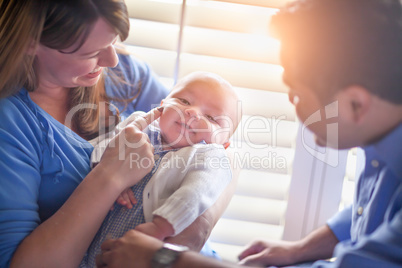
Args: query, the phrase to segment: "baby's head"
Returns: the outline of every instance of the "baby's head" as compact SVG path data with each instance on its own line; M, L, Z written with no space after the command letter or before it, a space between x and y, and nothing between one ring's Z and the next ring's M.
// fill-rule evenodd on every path
M179 81L168 96L160 103L165 107L159 120L159 124L163 143L172 148L180 148L201 142L221 144L227 147L231 136L236 129L241 116L238 112L238 98L231 85L225 80L216 74L205 72L195 72L186 76Z

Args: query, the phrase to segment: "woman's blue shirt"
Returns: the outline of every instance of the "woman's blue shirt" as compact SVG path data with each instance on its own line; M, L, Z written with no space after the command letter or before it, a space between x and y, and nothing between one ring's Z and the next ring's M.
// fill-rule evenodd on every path
M93 146L49 115L31 100L29 94L24 88L17 93L0 101L0 267L7 267L12 256L20 242L40 224L56 212L90 171L89 161ZM113 104L120 110L123 118L137 110L147 111L158 105L163 98L168 94L168 90L160 83L147 65L131 56L119 55L119 64L111 70L113 74L121 78L120 82L108 77L105 81L106 94L115 99L138 97L128 104L114 100Z

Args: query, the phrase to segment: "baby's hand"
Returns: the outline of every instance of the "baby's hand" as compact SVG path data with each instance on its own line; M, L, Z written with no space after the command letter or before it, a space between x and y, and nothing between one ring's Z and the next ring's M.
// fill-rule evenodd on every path
M134 195L134 194L131 189L132 188L127 188L127 189L123 191L117 199L116 202L121 205L124 206L125 206L129 209L130 209L134 206L133 205L137 204L137 200ZM113 208L112 209L113 211Z

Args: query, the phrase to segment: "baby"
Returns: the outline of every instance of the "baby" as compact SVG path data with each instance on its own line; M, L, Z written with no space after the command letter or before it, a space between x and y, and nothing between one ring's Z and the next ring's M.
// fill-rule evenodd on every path
M116 238L133 228L162 240L168 237L176 235L187 227L209 207L213 205L230 181L232 176L230 165L225 150L230 145L229 140L238 125L240 118L237 107L238 98L230 84L218 75L205 72L194 72L183 78L178 82L171 92L161 103L163 110L162 115L145 129L155 150L155 165L151 172L138 183L120 196L114 209L109 212L88 251L81 265L83 267L94 267L94 257L100 253L100 245L108 237ZM111 138L109 134L109 138L102 140L95 148L92 157L92 162L97 163ZM139 114L135 113L116 127L117 131L134 120ZM144 163L133 155L132 163L139 166Z

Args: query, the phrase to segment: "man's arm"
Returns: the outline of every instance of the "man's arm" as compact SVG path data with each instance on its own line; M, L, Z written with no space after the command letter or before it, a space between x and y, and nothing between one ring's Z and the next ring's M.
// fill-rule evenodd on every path
M371 234L361 238L357 243L340 243L336 248L334 256L336 257L336 267L390 267L401 267L402 261L402 242L402 211L401 207L402 201L402 186L400 186L400 190L395 199L396 202L390 205L389 213L383 223Z
M246 248L239 256L240 262L242 264L275 265L288 265L308 261L312 261L331 258L335 245L340 241L346 240L350 239L350 231L352 210L351 206L338 213L328 220L327 225L324 226L314 231L299 241L278 241L260 240L250 243Z

